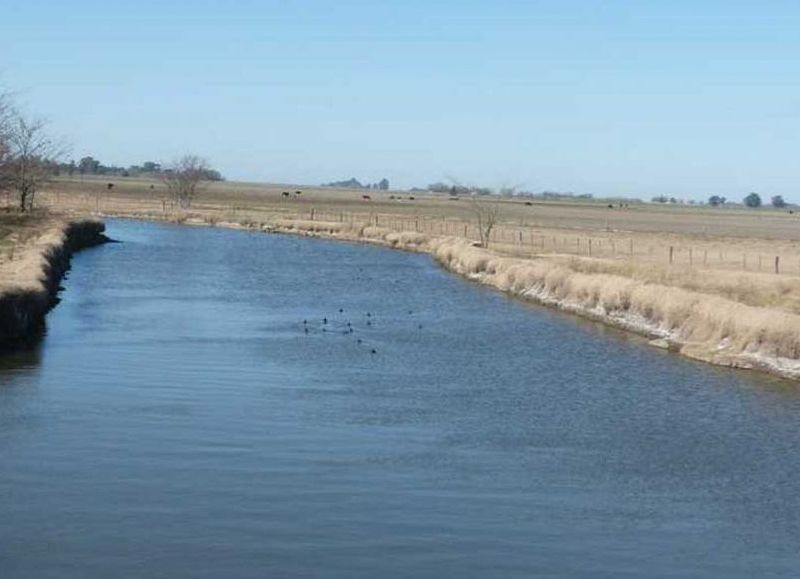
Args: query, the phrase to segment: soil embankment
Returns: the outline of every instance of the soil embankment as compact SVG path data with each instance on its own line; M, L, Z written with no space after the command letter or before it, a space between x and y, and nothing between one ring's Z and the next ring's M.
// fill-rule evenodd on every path
M95 220L84 220L70 221L54 220L47 223L39 236L14 249L14 254L0 265L0 352L23 348L35 342L43 332L46 314L58 301L57 295L62 278L69 268L72 254L81 249L101 244L109 240L104 234L105 227L102 222Z

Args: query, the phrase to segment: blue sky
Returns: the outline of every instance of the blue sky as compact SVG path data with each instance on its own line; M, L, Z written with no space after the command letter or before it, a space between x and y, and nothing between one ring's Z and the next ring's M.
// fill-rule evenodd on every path
M17 91L28 109L51 119L53 131L66 137L76 159L89 153L107 163L123 164L172 159L188 151L203 155L231 179L313 183L353 177L373 181L386 177L396 186L407 187L448 179L484 185L522 184L525 188L650 197L659 193L700 199L716 193L736 198L752 190L800 202L800 2L672 1L382 1L70 1L4 0L0 20L0 82Z

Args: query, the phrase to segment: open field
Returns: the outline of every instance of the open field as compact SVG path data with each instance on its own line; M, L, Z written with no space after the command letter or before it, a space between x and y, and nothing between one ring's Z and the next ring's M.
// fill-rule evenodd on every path
M800 215L785 210L675 206L638 203L610 208L603 202L563 202L498 199L498 224L492 236L491 250L503 256L547 258L585 272L612 274L715 294L751 305L771 307L800 313ZM193 216L208 220L259 224L284 219L353 224L366 223L395 230L460 237L473 241L479 239L474 212L469 199L426 193L386 192L224 182L209 185L187 212L176 209L168 198L163 183L147 180L86 178L62 180L41 197L41 203L62 211L141 215L163 219L182 219ZM361 197L368 192L370 201ZM109 192L107 182L114 182Z

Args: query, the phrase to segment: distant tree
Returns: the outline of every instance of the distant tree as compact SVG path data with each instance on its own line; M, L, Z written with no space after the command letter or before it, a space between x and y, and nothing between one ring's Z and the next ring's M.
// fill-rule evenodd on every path
M652 198L652 202L657 203L667 203L669 199L665 196L664 195L660 195Z
M427 189L432 192L439 192L441 193L446 192L450 192L451 194L455 194L455 187L442 182L436 182L428 185Z
M713 195L709 197L708 201L709 205L713 206L717 206L724 205L726 201L726 198L718 195Z
M189 208L201 188L204 181L209 181L209 175L215 173L204 159L194 155L185 155L160 174L169 193L182 208Z
M771 201L772 206L776 208L782 208L786 207L787 204L781 195L774 195L776 196L772 196Z
M78 166L78 170L80 174L97 174L100 166L100 162L89 155L80 159Z
M673 204L677 204L678 202L678 200L674 197L670 197L669 199L669 203Z
M746 196L743 200L743 202L747 207L752 208L759 208L762 204L761 196L754 192L752 192Z
M323 187L345 188L354 189L363 189L367 186L363 184L354 177L348 180L336 181L322 184Z
M384 190L384 191L389 189L389 183L388 179L384 178L378 183L378 189L380 190Z
M55 175L61 150L48 135L46 122L29 118L4 101L0 126L0 188L15 192L19 199L19 209L23 212L33 209L35 195Z
M141 169L143 172L150 173L159 173L161 170L161 165L158 163L150 161L142 163Z

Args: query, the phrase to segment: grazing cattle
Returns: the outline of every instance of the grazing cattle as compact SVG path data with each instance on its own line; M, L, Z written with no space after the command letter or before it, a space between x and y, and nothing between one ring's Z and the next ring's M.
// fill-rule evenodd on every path
M114 184L112 183L107 183L107 190L109 190L109 191L113 188Z
M366 195L362 195L362 199L365 200L371 200L371 197L372 196L364 194Z
M526 201L525 204L527 206L532 206L533 204L532 202L528 201Z
M282 194L282 196L288 198L290 195L290 193L286 191L283 191Z
M409 200L413 200L411 201L415 200L415 197L414 196L409 196Z
M296 197L297 196L301 195L302 192L300 190L296 190L295 193Z
M608 208L613 209L614 205L613 207L613 204L608 204Z

